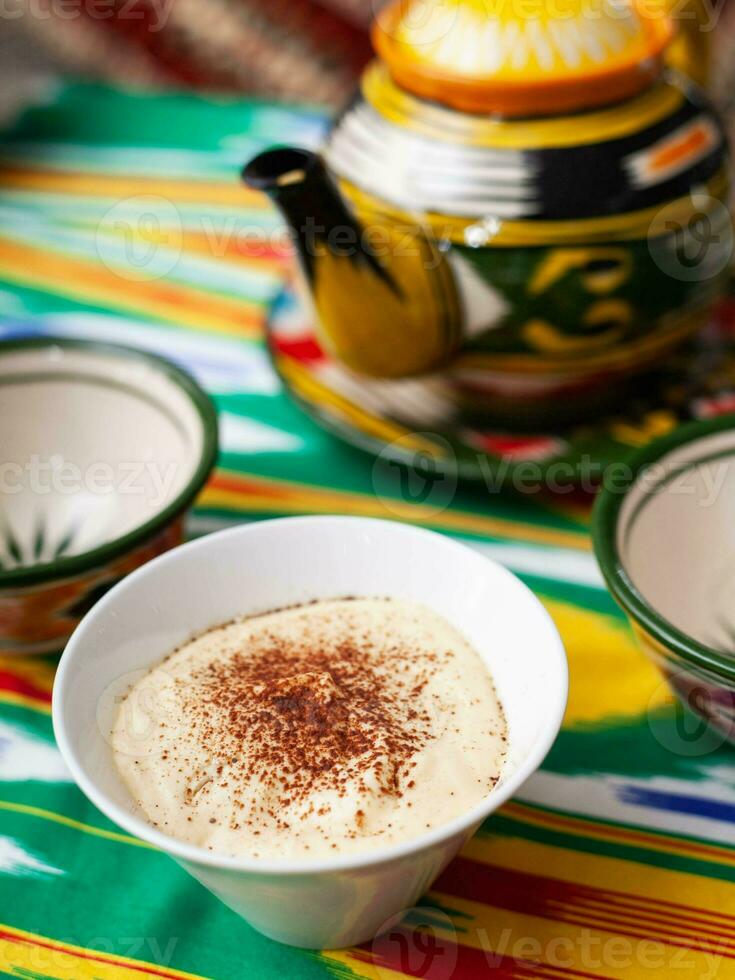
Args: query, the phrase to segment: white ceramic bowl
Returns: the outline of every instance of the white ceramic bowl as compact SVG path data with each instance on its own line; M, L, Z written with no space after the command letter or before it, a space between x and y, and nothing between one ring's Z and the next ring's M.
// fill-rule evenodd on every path
M241 526L204 537L157 558L120 582L91 610L74 633L61 660L54 689L53 718L58 745L79 786L105 814L129 832L161 848L263 934L289 944L313 948L346 946L373 938L394 914L414 904L485 818L513 794L542 761L558 733L566 703L568 678L564 649L552 621L534 595L507 570L466 547L435 533L393 522L347 517L298 517ZM487 661L506 713L509 727L509 756L501 781L481 803L447 825L369 855L298 861L249 860L220 855L180 842L154 829L141 815L117 773L105 732L109 731L115 698L109 693L124 690L127 677L154 664L193 634L238 616L310 600L346 596L395 596L425 603L457 626Z

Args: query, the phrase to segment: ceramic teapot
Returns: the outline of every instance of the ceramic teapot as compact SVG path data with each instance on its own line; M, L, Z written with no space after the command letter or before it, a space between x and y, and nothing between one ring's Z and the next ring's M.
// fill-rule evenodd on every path
M365 71L358 94L337 121L321 154L281 146L258 155L244 169L245 182L270 194L292 228L315 311L320 341L332 356L357 375L394 379L433 373L450 382L472 408L518 417L560 409L578 411L602 392L616 392L615 381L650 367L700 326L726 280L731 237L726 140L720 122L702 92L664 62L673 26L662 10L625 0L512 0L398 0L380 13L371 35L378 57Z

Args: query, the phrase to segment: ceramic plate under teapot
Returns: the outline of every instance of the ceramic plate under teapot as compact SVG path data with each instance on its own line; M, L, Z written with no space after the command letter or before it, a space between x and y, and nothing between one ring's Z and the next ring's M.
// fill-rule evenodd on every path
M603 468L626 460L632 446L641 446L690 419L704 419L735 411L735 312L731 302L723 303L706 327L694 338L667 359L657 370L640 376L621 392L621 407L616 410L599 413L584 424L528 427L522 432L496 424L480 423L457 402L451 385L436 377L398 380L368 379L346 368L324 350L304 307L292 291L284 292L271 311L269 334L272 358L288 390L314 419L344 440L389 460L422 466L429 457L438 469L498 486L533 479L552 491L568 492L570 486L591 486L599 482Z

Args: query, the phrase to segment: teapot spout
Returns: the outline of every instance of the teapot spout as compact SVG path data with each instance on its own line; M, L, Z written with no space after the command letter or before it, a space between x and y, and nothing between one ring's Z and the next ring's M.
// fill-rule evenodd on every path
M391 287L396 288L387 271L377 260L365 240L362 227L348 208L319 155L310 151L294 147L279 147L262 152L247 164L242 173L244 183L248 186L266 193L283 215L292 232L309 285L313 287L318 258L327 250L339 255L348 253Z
M299 148L278 147L261 153L248 163L242 173L245 184L268 195L281 212L292 232L305 280L314 301L318 339L329 352L353 371L377 377L400 377L424 372L438 365L454 345L456 329L446 325L458 306L446 263L418 226L406 232L381 216L365 227L347 204L319 155ZM437 280L448 286L449 304L438 302ZM407 233L417 247L405 248ZM380 248L373 245L379 234Z

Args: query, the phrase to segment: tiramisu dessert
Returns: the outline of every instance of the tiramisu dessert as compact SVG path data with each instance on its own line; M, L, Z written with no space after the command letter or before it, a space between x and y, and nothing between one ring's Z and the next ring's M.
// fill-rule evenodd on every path
M468 811L492 789L501 774L506 746L506 723L488 669L479 655L449 622L419 603L391 599L345 599L316 602L239 620L210 630L182 646L134 684L121 703L111 735L116 764L138 806L154 826L180 840L222 854L255 858L311 858L368 852L416 837Z

